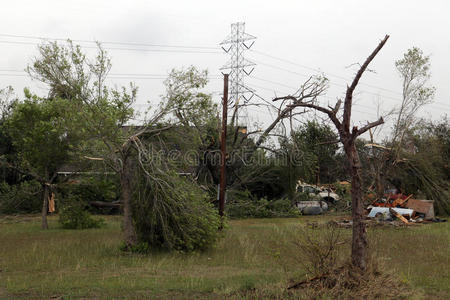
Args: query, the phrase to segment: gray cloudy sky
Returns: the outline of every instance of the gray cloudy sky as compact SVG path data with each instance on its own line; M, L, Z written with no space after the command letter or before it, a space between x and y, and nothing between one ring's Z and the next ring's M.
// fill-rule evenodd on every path
M212 78L207 91L216 92L222 91L219 68L226 63L228 57L220 51L219 43L229 34L231 22L246 21L246 32L258 37L252 50L246 53L246 57L258 63L255 70L246 81L258 94L267 99L292 92L310 75L318 73L312 69L320 69L332 80L327 96L321 100L325 103L343 95L346 83L350 82L356 67L347 67L354 63L363 62L386 33L392 36L370 67L375 73L366 73L357 91L354 121L357 125L368 119L373 120L377 117L377 102L381 103L381 111L387 111L400 103L401 84L393 64L409 47L416 46L431 56L432 74L431 84L437 88L435 102L422 110L421 115L436 119L450 112L450 84L449 80L450 60L450 1L443 0L419 1L253 1L168 1L92 1L80 0L74 1L48 0L32 1L17 0L3 2L0 21L0 88L11 84L20 95L24 86L29 86L37 93L45 93L45 86L33 83L18 71L23 70L36 53L37 39L13 37L8 35L74 39L170 45L213 47L218 49L202 49L132 46L128 45L104 44L106 48L138 48L142 50L109 49L113 64L111 83L121 85L133 80L139 87L138 109L143 109L146 102L157 103L160 95L164 93L163 78L172 69L193 65L209 70ZM271 116L260 108L248 111L251 121L269 122ZM282 58L293 63L280 61L274 58ZM219 95L215 93L215 99L219 101ZM185 53L180 50L197 52Z

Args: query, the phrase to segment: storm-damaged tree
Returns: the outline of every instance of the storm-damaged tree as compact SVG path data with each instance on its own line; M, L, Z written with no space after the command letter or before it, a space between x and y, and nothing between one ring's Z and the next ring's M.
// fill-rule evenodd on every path
M277 97L273 101L291 101L290 109L302 107L310 108L326 114L338 131L340 141L343 145L350 168L352 180L352 187L351 191L352 201L352 217L353 223L352 246L351 258L353 265L363 271L366 269L367 261L367 250L368 244L364 219L364 213L362 197L363 196L361 180L361 164L355 142L358 136L366 132L370 129L383 123L383 118L373 122L369 123L361 128L356 127L350 128L351 120L353 98L353 94L363 74L367 69L368 66L388 40L389 36L386 36L379 44L361 66L355 76L351 84L347 88L344 101L343 113L342 118L338 117L338 113L342 102L340 99L334 107L328 107L320 106L316 101L305 101L301 97L291 96Z
M431 103L433 99L435 91L434 87L427 86L430 78L430 60L429 56L425 56L420 48L414 47L407 50L402 59L396 61L395 66L402 80L402 102L397 113L397 117L391 142L392 146L395 148L396 156L398 156L400 149L403 147L405 135L408 129L411 128L415 120L415 115L418 110L425 105Z
M262 99L266 102L241 103L233 103L235 112L237 105L240 110L247 106L256 106L265 108L276 114L275 118L268 126L252 131L241 131L239 126L235 126L233 122L233 117L230 121L227 140L227 152L230 154L227 159L227 183L231 189L239 190L248 188L250 185L255 186L255 179L257 179L259 174L267 174L268 171L271 172L266 164L254 164L268 152L277 155L281 153L266 143L271 137L282 138L286 138L286 135L280 135L277 131L278 126L285 128L284 121L294 119L305 112L294 111L294 107L290 106L288 101L283 101L277 106ZM304 82L298 91L299 98L305 101L312 101L324 93L328 86L328 79L322 76L311 76L308 80ZM212 174L218 174L218 165L213 165L211 161L206 161L204 167ZM265 181L264 176L262 176L260 182Z
M136 240L132 224L130 202L131 197L130 174L130 141L134 138L147 131L147 127L136 129L132 127L128 128L124 125L136 116L130 105L134 104L137 88L130 84L130 89L122 88L121 90L111 89L105 86L105 81L111 66L110 61L103 49L99 45L97 57L92 61L88 60L80 47L73 45L69 40L66 46L55 43L45 43L38 46L39 55L34 60L27 70L32 78L47 84L49 88L48 100L56 101L61 98L71 104L66 108L72 112L64 117L71 122L71 127L66 135L69 139L75 135L79 135L79 143L72 145L71 150L86 160L100 160L109 166L121 177L121 193L124 211L124 222L125 240L129 243L135 243ZM164 113L159 110L152 121L157 122Z
M175 209L167 203L176 204L183 202L172 199L176 197L185 199L192 194L176 193L161 193L161 182L165 180L171 187L171 191L178 191L177 181L172 179L177 176L169 164L147 166L144 162L149 160L149 153L155 154L150 142L154 136L174 127L176 123L168 117L174 112L183 113L183 107L189 104L183 97L171 96L152 109L138 125L130 124L138 117L132 106L136 99L137 88L132 83L128 89L124 87L120 90L108 88L105 83L112 64L107 54L99 45L96 59L92 61L86 58L79 46L75 46L69 41L66 46L53 43L39 45L39 55L28 70L32 77L49 85L51 98L59 97L69 100L77 113L70 115L72 124L74 124L84 139L73 149L86 160L102 162L111 168L120 177L121 194L124 216L124 231L126 248L131 249L139 242L148 237L136 232L136 228L146 228L137 223L146 220L139 218L139 209L145 206L133 207L140 202L132 202L144 193L141 180L154 184L150 199L144 203L156 203L151 201L157 198L164 211L172 215ZM193 219L204 217L207 211L200 206L204 202L199 201ZM176 225L172 222L165 225L164 230ZM152 223L153 229L144 233L152 233L157 226ZM162 218L157 218L155 223L164 222ZM200 227L199 239L202 239L201 233L204 228ZM152 205L144 207L154 209ZM179 232L185 230L182 226ZM158 198L154 193L158 193Z
M385 184L396 175L399 164L404 164L400 167L405 167L404 163L405 154L411 153L413 142L411 136L418 121L416 114L422 107L432 102L436 88L429 86L430 72L430 60L429 56L425 56L420 48L414 47L405 52L403 56L404 57L394 62L401 80L402 86L402 101L398 108L394 109L390 114L395 117L393 130L391 135L384 146L373 144L376 149L377 155L372 161L373 168L379 171L374 178L374 184L377 188L378 197L382 196ZM390 182L398 185L398 182Z

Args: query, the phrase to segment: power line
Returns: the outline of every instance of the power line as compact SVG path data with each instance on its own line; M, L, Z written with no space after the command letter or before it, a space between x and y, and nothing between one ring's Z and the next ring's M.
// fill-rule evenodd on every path
M165 53L222 53L218 51L207 51L185 50L157 49L131 48L105 47L105 49L112 50L116 50ZM128 45L150 47L158 47L194 49L216 49L215 47L195 46L172 45L126 42L115 42L107 41L105 42L99 42L105 44ZM329 73L325 73L319 69L300 64L286 59L277 57L257 50L251 50L252 52L274 59L300 67L329 75L347 81L345 77ZM0 36L15 38L67 41L67 39L23 35L1 34L0 32ZM311 76L270 64L254 61L259 64L300 76L305 77L309 77ZM8 44L31 45L40 45L36 42L12 41L0 41L0 43ZM400 99L368 91L361 90L362 93L370 94L399 102L403 101ZM402 94L397 92L377 86L368 84L362 82L359 84L400 95ZM11 74L0 74L0 76L11 76L18 77L27 75ZM450 106L450 104L438 102L434 102L433 105L444 106ZM91 43L96 43L95 41L83 40L72 40L76 42ZM333 85L346 88L346 85L333 82L329 83ZM140 77L129 77L126 75L128 79L143 79ZM19 72L15 70L2 70L6 72ZM94 46L82 46L85 48L98 48ZM151 79L165 79L160 77ZM142 76L137 74L134 76ZM119 79L122 77L115 77Z
M317 68L310 67L282 58L277 57L263 52L251 49L252 52L274 59L290 64L304 68L313 71L325 74L326 75L348 81L348 78L323 71ZM388 89L378 86L362 82L358 84L362 85L384 91L401 96L402 96L402 93ZM309 77L308 75L300 73L294 71L269 64L257 62L259 64L274 68L294 74L299 75L305 77ZM398 101L402 101L401 99L395 98L389 96L383 95L383 97L394 100ZM342 87L346 88L346 85L344 84L331 83L331 84ZM435 104L439 105L450 106L450 104L445 103L435 102ZM368 94L379 95L373 92L365 91L361 91Z
M105 44L128 45L134 46L153 47L157 47L176 48L199 49L204 49L217 50L217 47L197 46L176 45L160 44L155 44L136 42L122 42L106 41L102 41L101 44ZM69 39L59 38L41 37L37 36L19 35L8 34L4 34L0 33L0 36L16 38L34 39L45 40L63 41L67 41ZM85 40L71 40L75 42L90 43L97 43L97 41Z
M159 74L139 73L110 73L107 78L117 78L122 79L120 78L133 79L167 79L169 75L170 74ZM25 77L29 76L25 71L19 70L14 70L0 69L0 77L1 76L18 76ZM217 77L209 76L211 77L207 77L207 79L212 80L217 80L222 78ZM1 73L2 72L11 72L22 73L24 74L19 74Z
M311 76L284 68L269 64L253 60L260 65L266 66L271 68L276 69L304 77L311 77ZM372 92L364 90L359 90L359 92L381 97L399 102L402 102L402 100L398 98L396 98L382 94ZM333 82L330 82L331 85L335 85L336 86L345 88L347 87L346 85ZM446 106L450 106L450 104L442 103L438 102L434 102L435 105Z
M180 50L160 49L156 49L134 48L129 48L109 47L103 47L103 49L110 50L134 51L141 52L145 52L166 53L186 53L215 54L222 53L219 51L207 51L185 50ZM7 44L31 45L40 45L40 43L34 42L12 41L5 41L3 39L0 43ZM82 46L82 48L98 49L97 48L99 47L93 46Z
M101 44L126 45L148 47L155 47L195 49L205 49L213 50L217 47L203 46L177 45L161 44L155 44L136 42L122 42L106 41L100 42ZM249 49L254 53L293 65L306 69L325 74L343 80L348 81L348 78L338 75L322 71L321 69L308 66L286 59L256 50ZM181 50L154 49L130 48L104 47L105 49L112 50L137 51L148 52L175 53L222 53L218 51L203 51ZM36 39L45 40L66 41L69 39L24 35L19 35L0 33L0 36L14 38ZM309 75L304 74L268 64L260 62L258 64L264 65L304 77L309 77ZM402 95L401 93L378 86L360 82L359 84L398 95ZM13 44L20 44L37 45L40 43L32 42L4 41L0 41L0 43ZM81 40L72 40L75 42L92 43L96 43L95 41L79 39ZM385 95L381 95L385 98L397 101L402 101L401 99L390 97ZM434 102L435 105L450 106L450 104L438 102ZM360 91L362 92L378 96L382 96L379 94L367 91ZM331 84L342 87L346 87L346 85L331 83ZM94 46L82 46L86 48L97 48Z
M321 73L323 73L332 77L338 78L343 80L348 81L349 79L343 76L337 75L327 72L324 71L320 69L311 67L304 65L285 59L274 56L260 51L254 50L252 49L251 51L258 54L277 60L290 64ZM396 91L369 84L363 82L359 82L360 85L363 85L381 90L382 90L393 93L393 94L402 95L402 94Z
M264 79L253 76L250 77L261 81L267 82L278 85L284 87L290 88L294 90L298 90L298 88L274 81ZM267 87L251 84L253 87L260 88L265 90L287 94L291 94L289 92L272 89L271 89ZM373 107L367 105L363 105L358 103L354 103L354 106L358 106L370 109L373 109ZM336 100L336 99L330 96L325 95L321 95L320 97L329 99ZM437 110L443 110L447 111L447 109L440 108L434 107L430 105L429 107L430 107ZM366 113L370 113L368 112L363 112ZM363 111L358 111L361 112Z

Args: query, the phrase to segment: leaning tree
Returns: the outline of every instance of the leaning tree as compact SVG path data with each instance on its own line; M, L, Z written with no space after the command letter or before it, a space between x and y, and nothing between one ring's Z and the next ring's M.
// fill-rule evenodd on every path
M308 102L301 96L294 96L290 95L276 98L272 101L284 100L282 101L291 100L290 108L304 107L313 109L326 114L335 126L339 134L340 141L343 145L346 156L349 163L352 180L352 187L351 191L352 201L352 217L353 223L352 246L351 259L352 257L352 264L362 270L366 270L367 260L367 253L368 243L366 233L366 229L364 221L363 196L361 174L361 164L355 142L358 137L372 128L384 123L383 117L376 121L371 122L361 128L354 126L350 129L353 97L353 94L363 74L367 69L368 66L388 40L389 36L387 34L370 55L360 67L353 80L350 86L347 86L344 102L342 117L337 116L343 100L338 100L334 107L329 106L327 107L321 106L317 103L316 98Z

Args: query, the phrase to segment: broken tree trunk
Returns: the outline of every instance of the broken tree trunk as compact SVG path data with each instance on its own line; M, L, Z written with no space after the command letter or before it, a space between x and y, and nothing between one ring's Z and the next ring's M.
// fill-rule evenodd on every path
M359 129L355 126L350 130L352 107L353 93L358 83L368 66L388 40L389 36L387 34L361 66L354 78L350 86L347 87L344 103L342 121L337 114L342 103L341 99L337 102L334 108L330 106L326 107L318 105L314 98L309 102L304 102L302 96L291 96L277 97L272 101L283 100L292 100L291 109L295 107L302 107L311 108L326 114L333 123L338 131L341 143L343 144L350 168L352 179L352 188L351 192L352 198L352 208L353 230L351 259L353 265L362 271L366 271L367 259L367 248L368 244L365 227L363 211L363 199L361 174L361 164L355 143L358 136L385 122L381 117L376 121L367 124Z
M367 248L368 244L364 219L363 197L361 181L361 163L354 143L344 145L344 148L350 165L350 169L352 180L351 192L352 200L352 241L352 264L364 270L366 266Z

